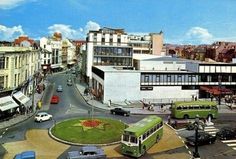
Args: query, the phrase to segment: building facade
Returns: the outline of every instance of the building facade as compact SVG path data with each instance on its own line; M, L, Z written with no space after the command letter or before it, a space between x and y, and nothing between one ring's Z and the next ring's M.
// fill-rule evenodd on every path
M169 57L157 57L159 58L143 59L145 60L136 59L134 70L128 70L121 67L110 67L98 66L93 67L93 79L92 81L93 93L105 103L106 103L110 100L114 102L121 102L127 100L136 101L146 99L144 100L155 102L169 102L177 100L189 100L196 98L209 97L209 94L201 90L201 86L215 86L230 89L235 93L236 77L236 64L216 63L204 63L196 61L187 60Z
M6 113L3 112L11 113L15 111L15 108L20 106L12 99L15 96L19 100L20 104L25 104L30 99L24 95L28 95L32 93L33 85L39 84L40 68L40 50L30 47L16 47L10 46L12 47L0 47L0 117Z
M144 54L161 55L165 55L165 51L163 51L163 33L162 31L159 33L152 33L145 35L136 35L132 34L128 35L128 39L129 47L130 45L133 49L133 53L136 54Z
M124 30L122 29L103 28L96 31L90 31L88 32L86 40L87 44L86 49L87 50L86 55L86 75L88 78L90 82L92 78L92 66L106 65L107 66L124 66L129 67L133 65L132 62L132 58L133 52L132 48L128 44L128 37Z

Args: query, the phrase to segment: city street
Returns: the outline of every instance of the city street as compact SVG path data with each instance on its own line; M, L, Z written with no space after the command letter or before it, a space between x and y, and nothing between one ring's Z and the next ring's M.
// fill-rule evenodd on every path
M45 92L45 101L43 101L44 105L41 111L47 111L48 113L53 115L53 120L40 123L34 122L34 117L33 117L6 130L1 130L1 134L4 132L1 139L1 144L0 151L2 158L4 153L8 152L4 158L11 158L17 153L24 150L33 149L39 153L40 158L48 158L49 155L52 158L65 158L68 151L74 150L78 148L78 146L72 146L59 143L48 136L48 129L56 122L67 119L77 117L89 117L88 111L92 108L86 103L74 85L70 86L67 86L66 81L69 75L70 74L60 74L50 75L47 79L50 84L50 90ZM151 148L146 155L140 158L159 158L167 156L169 158L173 158L170 156L185 156L187 159L195 149L192 147L185 147L183 143L185 137L195 134L194 131L180 130L177 131L181 139L178 138L173 130L169 128L165 128L163 139ZM199 147L199 152L202 157L207 158L231 159L235 158L236 151L226 144L217 140L215 144L203 146ZM109 111L100 109L94 107L94 117L105 117L117 119L129 124L134 123L146 116L147 115L132 115L129 117L111 115ZM220 114L219 118L213 121L215 124L215 131L219 130L221 127L229 125L236 125L234 122L236 119L235 115L227 113L228 114ZM115 158L124 158L119 152L119 144L117 145L112 145L103 147L108 157ZM50 99L53 94L59 96L60 100L58 104L50 104ZM52 152L47 146L51 144L58 148ZM63 91L57 93L56 89L58 85L62 85ZM165 120L167 119L167 115L162 113L161 117ZM46 149L50 150L48 153ZM20 149L18 146L20 144Z

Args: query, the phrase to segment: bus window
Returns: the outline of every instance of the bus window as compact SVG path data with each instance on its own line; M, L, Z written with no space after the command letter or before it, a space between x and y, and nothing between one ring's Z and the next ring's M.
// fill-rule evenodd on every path
M186 110L187 108L187 106L183 106L183 110Z
M160 128L163 124L162 120L160 123Z
M129 135L123 135L123 141L125 141L129 142Z
M180 110L181 110L181 107L179 106L175 109Z
M207 109L210 109L210 106L208 105L204 107Z
M199 109L199 106L194 106L194 109Z
M147 131L147 138L150 134L150 131Z
M133 136L130 137L130 142L133 143L137 143L137 138Z
M212 106L212 109L217 109L215 110L219 109L215 106Z
M146 132L145 134L144 132L142 140L143 138L143 141L146 137Z
M150 133L151 134L155 131L153 130L155 129L151 128Z
M155 125L153 129L154 129L155 132L157 129L157 127Z
M189 106L189 109L193 109L193 106Z
M204 105L202 105L201 104L200 109L205 109Z

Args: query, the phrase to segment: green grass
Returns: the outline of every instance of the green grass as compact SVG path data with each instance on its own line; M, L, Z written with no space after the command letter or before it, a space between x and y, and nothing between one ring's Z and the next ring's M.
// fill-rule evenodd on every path
M52 129L52 134L56 137L63 140L75 143L88 144L100 144L109 143L113 142L120 141L121 137L126 126L125 124L119 121L111 119L103 118L96 118L106 124L104 127L100 128L94 128L85 130L82 126L78 126L81 120L85 120L89 118L77 118L79 119L75 119L67 120L57 124Z

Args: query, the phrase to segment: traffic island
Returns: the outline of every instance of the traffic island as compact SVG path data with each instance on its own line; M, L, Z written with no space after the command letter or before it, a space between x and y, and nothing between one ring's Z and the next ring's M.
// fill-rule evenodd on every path
M105 118L98 118L94 119L88 118L75 118L77 119L72 119L63 121L59 123L56 123L51 129L50 127L49 133L51 137L61 142L72 145L86 145L90 144L95 145L106 145L115 144L119 143L124 130L127 126L123 122L116 120Z

